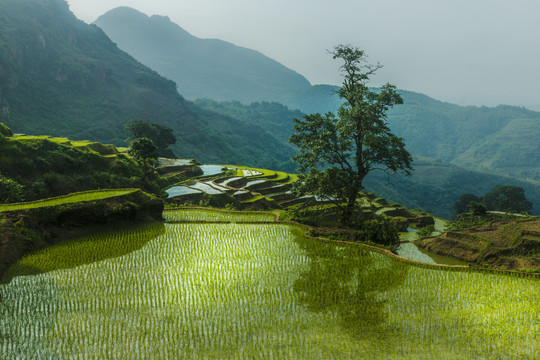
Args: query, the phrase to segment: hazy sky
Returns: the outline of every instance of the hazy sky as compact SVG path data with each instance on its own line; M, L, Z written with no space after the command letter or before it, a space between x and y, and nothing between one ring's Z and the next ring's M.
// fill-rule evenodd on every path
M374 86L388 81L402 89L421 92L438 99L464 105L484 105L493 106L499 104L521 105L540 108L540 1L534 0L255 0L69 0L70 7L77 17L89 23L110 9L120 6L129 6L149 15L167 15L176 23L195 36L202 38L216 38L259 51L303 75L313 84L340 84L339 63L324 51L340 44L350 44L365 50L372 62L379 62L384 66L373 79Z

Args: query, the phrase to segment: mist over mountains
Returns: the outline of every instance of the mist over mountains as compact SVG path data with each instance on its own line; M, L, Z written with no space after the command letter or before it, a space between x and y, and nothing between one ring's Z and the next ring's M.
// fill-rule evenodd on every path
M328 85L311 86L305 78L257 52L218 40L199 39L172 22L167 17L157 16L150 17L133 9L122 7L110 11L95 22L123 49L143 63L176 82L180 93L190 98L209 98L215 100L236 100L248 105L253 101L275 101L306 113L335 111L341 102L334 93L337 87ZM540 113L513 106L500 106L493 108L455 105L435 100L424 95L408 91L401 91L405 105L398 106L389 112L388 117L392 130L406 139L407 146L414 155L433 158L468 168L540 181L540 144L537 140L540 135ZM290 135L293 126L289 119L282 119L290 125L282 128Z
M301 75L287 68L281 64L254 50L236 46L230 43L216 39L200 39L190 34L165 16L149 16L128 7L121 7L110 11L97 19L94 23L102 28L121 48L146 65L156 70L162 75L176 82L179 92L187 98L192 99L205 97L217 100L239 100L246 103L264 100L281 102L297 92L311 87L309 81Z

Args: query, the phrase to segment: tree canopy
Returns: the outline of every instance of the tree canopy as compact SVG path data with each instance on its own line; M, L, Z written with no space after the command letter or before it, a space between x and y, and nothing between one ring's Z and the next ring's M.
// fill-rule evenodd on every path
M152 162L158 159L158 149L152 140L148 138L144 137L140 137L131 142L131 145L129 150L129 154L135 158L138 161L143 163L148 162Z
M456 217L460 214L465 213L469 211L469 209L468 205L473 202L481 203L482 201L481 197L479 197L473 194L465 193L466 194L462 194L454 204L454 217Z
M349 222L359 193L363 187L363 179L371 170L380 170L390 173L402 171L410 175L412 158L406 149L403 140L391 133L386 120L386 112L395 105L403 102L394 85L386 84L376 91L368 89L369 78L383 66L368 64L364 51L347 45L338 45L331 53L334 59L340 59L343 63L340 69L344 77L342 87L336 92L344 102L339 108L337 116L332 113L305 115L302 119L294 118L294 132L288 140L299 148L300 154L294 156L293 160L299 163L300 179L294 189L299 195L310 194L333 201L341 210L341 221L345 224Z
M134 140L140 138L147 138L151 140L157 148L158 156L175 157L174 153L169 149L167 149L169 145L175 144L177 140L172 129L163 125L148 122L148 121L137 119L131 119L125 124L124 129L130 136L131 140Z
M525 191L522 187L507 185L496 185L487 193L483 197L479 197L472 194L462 194L454 205L455 216L467 212L467 209L472 212L471 205L473 209L481 205L485 208L484 210L494 211L515 212L528 212L533 209L533 204L525 196Z
M505 185L496 185L491 191L484 195L483 202L488 210L493 210L509 212L529 212L532 208L532 202L526 199L524 189L520 187Z

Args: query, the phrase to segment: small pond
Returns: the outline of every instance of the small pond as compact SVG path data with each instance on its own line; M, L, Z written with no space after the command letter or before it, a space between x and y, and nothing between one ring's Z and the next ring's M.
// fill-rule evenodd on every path
M196 193L200 193L201 191L184 186L174 186L164 191L168 192L168 197L170 198L175 196L191 194Z
M223 192L216 189L205 183L203 183L197 182L195 185L191 185L192 188L198 189L208 194L213 195L221 194Z
M399 249L395 252L401 256L416 261L427 263L432 263L450 265L467 265L468 263L464 261L451 257L436 254L419 248L414 244L411 241L418 239L417 230L413 228L408 228L408 231L400 233L400 239L403 241L409 241L401 243ZM442 222L437 223L437 219L435 226L437 230L444 229Z
M203 172L203 176L210 176L217 175L221 173L222 173L223 166L221 165L201 165L200 167Z

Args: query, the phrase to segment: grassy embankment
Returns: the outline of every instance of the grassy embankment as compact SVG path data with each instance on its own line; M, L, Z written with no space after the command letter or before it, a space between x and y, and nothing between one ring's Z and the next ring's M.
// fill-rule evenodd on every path
M501 269L516 269L540 273L540 217L535 217L522 219L510 216L504 216L489 214L488 218L484 218L483 224L478 224L471 226L460 226L459 222L455 224L455 228L436 238L427 238L416 241L418 246L441 255L451 256L471 263L478 266L489 267Z

